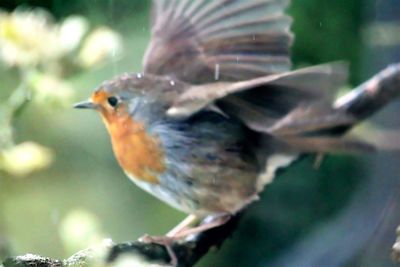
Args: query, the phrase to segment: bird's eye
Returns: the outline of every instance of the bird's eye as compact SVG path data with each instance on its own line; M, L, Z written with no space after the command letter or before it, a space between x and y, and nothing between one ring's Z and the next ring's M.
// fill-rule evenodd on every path
M118 98L117 98L113 96L111 98L110 96L107 100L110 106L112 107L116 107L119 101Z

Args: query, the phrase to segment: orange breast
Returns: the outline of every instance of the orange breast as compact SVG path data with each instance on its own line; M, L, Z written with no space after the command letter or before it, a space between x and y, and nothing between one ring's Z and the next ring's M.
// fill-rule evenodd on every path
M136 122L129 116L116 116L112 118L103 116L105 122L111 137L113 149L116 157L121 167L128 173L143 181L155 184L158 183L158 175L162 173L165 169L164 160L164 155L159 142L156 138L152 137L147 134L143 124Z

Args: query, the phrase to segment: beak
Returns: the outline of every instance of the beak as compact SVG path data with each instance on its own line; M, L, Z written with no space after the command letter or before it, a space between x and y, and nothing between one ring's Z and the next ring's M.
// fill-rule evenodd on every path
M79 103L78 103L73 106L76 109L95 109L98 107L90 101L84 101Z

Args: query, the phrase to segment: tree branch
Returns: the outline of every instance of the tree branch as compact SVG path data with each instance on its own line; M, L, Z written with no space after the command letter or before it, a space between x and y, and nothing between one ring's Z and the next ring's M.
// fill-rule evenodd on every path
M61 267L84 266L90 266L92 262L97 263L115 263L122 259L131 258L132 261L139 257L147 263L163 265L169 265L171 260L169 256L168 252L164 246L156 244L148 244L137 241L131 242L117 244L103 244L96 247L87 249L79 252L65 260L52 259L35 255L26 255L8 259L3 263L4 267ZM178 259L178 267L187 267L192 266L208 252L212 248L219 248L227 238L232 235L239 221L240 215L237 215L224 225L190 237L181 242L176 242L171 246Z
M98 253L99 248L90 248L77 253L67 260L58 260L32 255L26 255L8 259L3 263L4 267L16 266L21 267L31 266L44 267L57 267L88 266L93 261L103 263L114 263L127 257L139 256L143 259L145 263L156 263L162 265L168 265L171 259L165 247L157 244L148 244L137 241L128 243L103 245L99 247L104 253ZM370 80L339 99L335 104L335 108L344 110L360 120L365 118L382 107L394 98L400 96L400 63L387 68L375 76ZM211 248L221 246L226 239L233 233L237 225L240 216L236 216L226 224L217 228L192 236L181 242L174 243L172 247L178 259L178 267L184 267L192 266L208 252ZM400 261L400 244L397 248L395 245L393 254L396 259ZM131 264L133 267L138 265Z

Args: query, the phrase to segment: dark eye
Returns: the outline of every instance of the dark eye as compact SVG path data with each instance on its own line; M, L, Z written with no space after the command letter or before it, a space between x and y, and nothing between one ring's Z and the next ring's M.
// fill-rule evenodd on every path
M119 101L118 98L117 98L113 96L111 98L110 96L107 100L110 106L115 107L116 107Z

